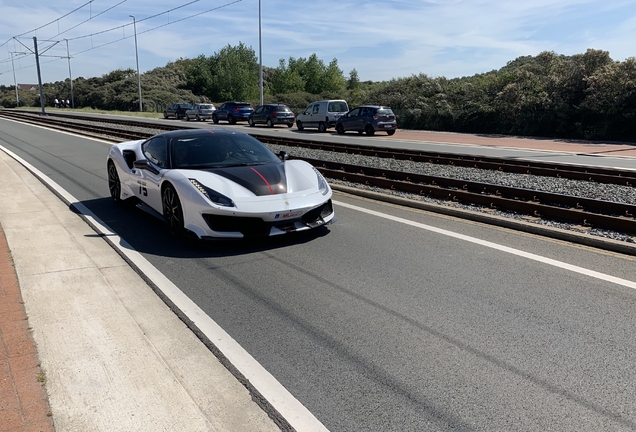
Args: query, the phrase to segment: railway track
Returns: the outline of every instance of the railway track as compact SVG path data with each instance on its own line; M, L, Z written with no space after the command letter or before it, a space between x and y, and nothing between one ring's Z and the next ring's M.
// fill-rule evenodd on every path
M636 234L636 207L632 204L621 203L498 185L361 166L315 159L303 158L318 168L326 177L389 190L433 197L445 200L527 215L537 218L549 219L606 230L622 232L632 235ZM633 187L636 183L636 172L602 168L489 158L466 155L446 155L426 152L368 147L276 137L259 134L251 134L267 144L271 144L382 158L492 170L526 175L543 176ZM135 128L151 128L161 130L172 130L188 128L184 125L159 124L119 119L104 119L72 114L55 114L44 116L37 114L4 110L0 112L0 116L9 117L17 120L104 138L116 141L148 138L152 133L131 130Z

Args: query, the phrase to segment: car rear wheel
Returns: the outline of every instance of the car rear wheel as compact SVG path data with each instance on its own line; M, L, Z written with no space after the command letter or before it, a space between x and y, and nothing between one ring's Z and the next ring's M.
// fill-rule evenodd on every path
M318 126L318 132L322 133L326 132L327 129L325 124L324 122L320 122Z
M390 136L394 135L396 131L394 128L393 130L389 130L388 129L387 134Z
M274 126L271 119L267 119L267 127L272 128Z
M228 119L229 124L233 124L232 125L236 123L236 119L231 115L230 116L229 114Z
M164 219L171 233L176 234L182 234L184 231L183 210L178 196L176 191L171 184L167 184L162 193L162 203Z
M293 123L290 123L287 125L289 129L290 128L293 126Z
M121 184L116 166L112 160L109 160L107 165L108 177L108 184L111 197L115 203L122 203L121 196Z
M336 129L337 133L341 135L345 133L345 132L344 128L342 124L338 124L337 126L336 124Z
M375 131L371 125L367 125L365 129L366 134L369 136L370 136L374 135Z
M297 124L297 128L299 131L303 131L304 129L304 127L301 121L297 121L296 126Z
M249 118L248 121L249 126L254 127L255 125L255 124L252 118Z
M212 117L213 123L218 124L219 121L216 115L213 115L213 119Z

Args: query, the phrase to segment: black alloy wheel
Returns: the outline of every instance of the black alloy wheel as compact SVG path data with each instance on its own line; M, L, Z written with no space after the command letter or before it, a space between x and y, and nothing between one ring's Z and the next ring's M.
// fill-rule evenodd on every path
M326 132L327 129L325 124L324 122L320 122L318 126L318 132L322 133Z
M121 184L116 166L112 160L109 160L107 165L108 177L108 184L111 197L115 203L121 203Z
M267 121L267 127L272 128L274 125L271 119L268 118Z
M375 132L375 131L371 125L368 125L365 127L365 131L368 136L373 136Z
M213 115L213 123L218 124L219 122L218 117L215 115Z
M341 135L345 133L345 132L344 128L342 124L338 124L337 123L336 128L337 133Z
M163 190L162 197L163 217L164 215L165 222L172 234L182 234L184 230L183 210L178 196L176 191L171 184L167 184Z
M297 121L296 124L297 128L299 131L303 131L304 129L304 127L301 121Z
M233 124L232 125L236 123L236 121L232 115L230 115L229 114L228 119L229 124Z

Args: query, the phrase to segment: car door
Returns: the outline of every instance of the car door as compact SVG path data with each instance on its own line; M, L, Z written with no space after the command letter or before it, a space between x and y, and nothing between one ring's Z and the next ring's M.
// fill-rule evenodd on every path
M228 105L227 103L223 103L215 113L218 120L219 119L226 120L227 118L227 113Z
M135 168L131 173L129 186L140 200L158 212L162 213L161 195L160 191L161 181L167 168L168 158L168 149L166 137L157 136L150 139L142 144L142 152L144 156L149 163L151 169L145 169Z
M360 116L361 108L355 108L345 115L341 120L345 131L356 131L360 130Z
M252 120L253 118L254 123L263 123L265 115L264 116L265 106L261 106L256 108L252 115Z

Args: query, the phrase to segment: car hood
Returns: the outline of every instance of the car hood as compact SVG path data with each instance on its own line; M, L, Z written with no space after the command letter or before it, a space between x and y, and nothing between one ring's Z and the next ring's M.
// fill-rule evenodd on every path
M264 199L275 196L295 194L306 194L318 192L318 181L317 176L310 164L299 160L291 160L283 163L198 170L174 170L184 177L196 180L203 185L232 198L245 199L257 198Z

